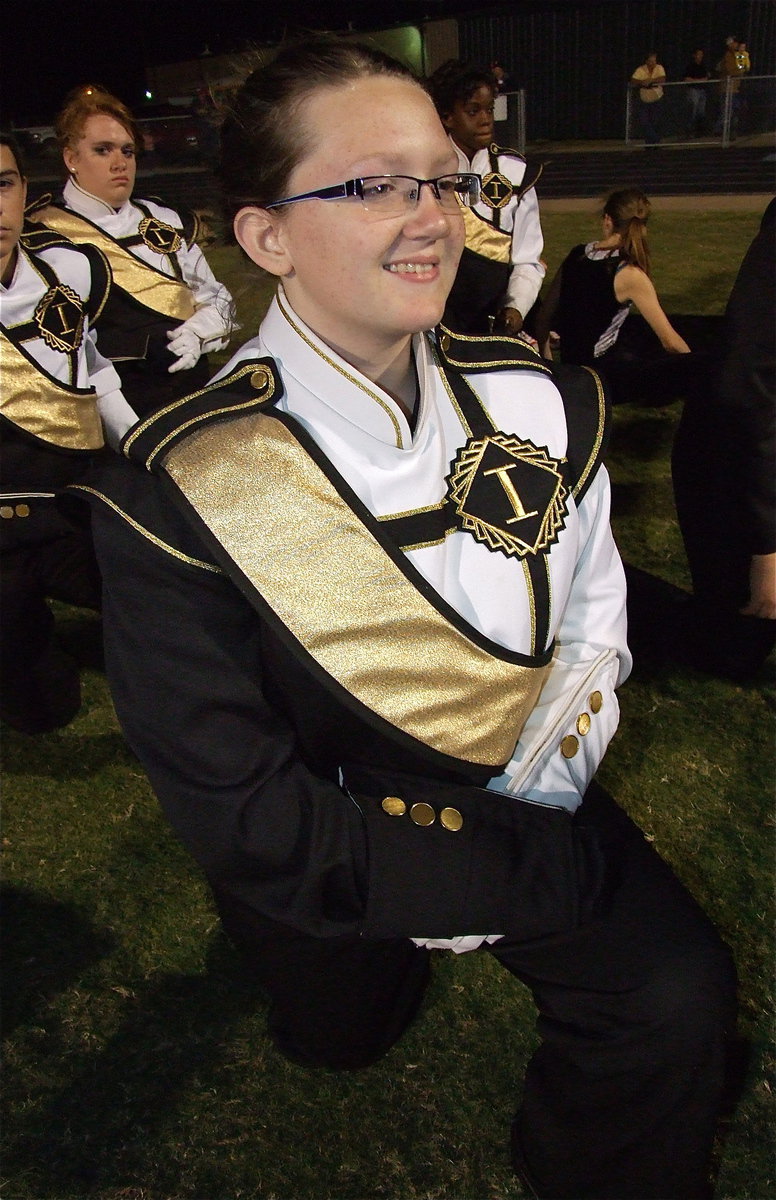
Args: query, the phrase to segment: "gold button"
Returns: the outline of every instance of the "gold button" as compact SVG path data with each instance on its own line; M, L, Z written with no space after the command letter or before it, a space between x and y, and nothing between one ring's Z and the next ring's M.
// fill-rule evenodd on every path
M429 826L435 821L435 810L428 804L421 802L412 805L410 809L410 818L417 826Z
M461 829L464 822L462 814L457 809L450 807L444 807L440 813L440 823L447 831L457 831Z
M450 345L450 338L448 334L443 334L440 339L440 347L443 352L446 353L449 351Z
M589 705L593 713L596 714L600 711L603 702L603 698L600 691L594 691L589 698Z
M15 510L17 516L22 518L30 516L30 509L28 504L22 503L17 505Z
M407 809L406 803L401 798L393 796L388 796L383 799L381 805L383 811L392 816L402 816L406 813Z
M11 519L14 515L14 509L10 506L4 505L0 507L0 518L7 519Z
M578 732L581 736L585 736L589 731L591 727L591 718L587 712L583 712L579 716L576 723L576 727Z
M573 735L568 735L562 739L560 746L561 752L565 758L571 758L575 756L579 747L579 740Z
M268 370L262 367L257 369L251 374L250 383L255 389L260 391L265 390L269 382L270 374Z

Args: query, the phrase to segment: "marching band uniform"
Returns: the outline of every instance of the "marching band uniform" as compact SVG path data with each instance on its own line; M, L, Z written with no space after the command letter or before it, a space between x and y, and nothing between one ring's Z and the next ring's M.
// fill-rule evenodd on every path
M206 390L139 424L124 438L123 451L145 469L114 471L73 492L89 499L105 582L106 659L119 718L172 823L208 875L224 923L273 999L269 1028L285 1055L309 1065L363 1066L385 1051L415 1014L428 976L429 946L465 951L484 944L508 969L529 981L547 1018L543 1068L526 1087L531 1134L517 1121L515 1151L547 1178L570 1170L557 1142L585 1140L587 1164L622 1132L663 1161L674 1154L676 1088L698 1089L703 1104L717 1093L708 1048L729 1001L727 958L706 921L625 815L590 780L618 723L614 686L628 675L623 572L608 525L609 485L601 460L608 411L594 372L550 367L517 339L414 338L419 397L414 430L394 400L329 349L292 311L281 288L259 332ZM672 1042L667 1065L654 1062L653 1038L611 1024L617 1079L648 1074L653 1094L637 1118L619 1094L604 1098L614 1067L606 1064L596 1084L576 1083L572 1059L591 1055L585 1023L623 1002L636 1027L665 1021L641 975L656 956L649 922L662 923L667 903L681 953L678 977L688 979L687 955L715 959L700 1008L691 984L683 1053ZM641 883L607 921L608 894L637 862ZM584 1031L555 1038L549 1013L566 1022L561 982L570 979L572 1022ZM633 1196L618 1173L612 1191L551 1192L558 1195ZM548 1116L553 1094L568 1098L566 1119ZM664 1131L671 1151L654 1150ZM670 1007L685 1007L669 987ZM595 1102L607 1112L600 1129Z
M55 509L54 492L84 475L104 445L103 423L115 442L137 419L122 395L116 370L96 349L93 324L109 299L110 273L103 256L95 249L80 250L58 235L37 227L26 227L17 246L17 263L9 286L0 288L0 341L3 381L0 414L2 597L3 718L23 732L39 732L68 722L80 703L77 669L52 645L52 620L46 596L93 608L99 607L99 580L89 530L72 528Z
M459 170L481 174L483 185L480 200L470 208L462 210L466 227L466 241L459 269L443 318L443 325L460 333L483 334L489 333L489 319L504 307L514 307L525 318L537 299L545 272L541 259L543 240L535 187L542 170L541 165L530 164L516 151L493 144L478 151L471 161L450 136L459 161Z
M211 376L206 352L224 348L233 329L233 301L226 287L216 280L196 240L199 220L192 214L185 218L154 200L128 199L117 211L69 179L60 200L53 203L45 196L29 211L32 218L70 238L74 243L97 245L109 261L115 280L110 299L99 319L100 350L117 364L125 396L140 417L204 385ZM173 339L167 338L170 330L177 331Z

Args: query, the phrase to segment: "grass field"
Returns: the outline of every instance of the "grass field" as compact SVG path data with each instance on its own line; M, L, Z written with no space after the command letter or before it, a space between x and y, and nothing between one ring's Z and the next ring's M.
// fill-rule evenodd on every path
M485 955L439 956L425 1012L380 1065L355 1075L305 1071L282 1060L265 1037L263 1004L240 975L236 959L221 935L200 876L162 820L141 769L122 741L100 665L98 622L87 614L65 610L62 635L84 664L84 705L76 720L63 731L33 739L7 732L4 739L5 1047L4 1200L367 1200L518 1200L524 1195L510 1171L506 1138L521 1073L534 1042L532 1006L525 991ZM752 1045L741 1096L720 1140L716 1200L765 1200L776 1195L772 1130L772 899L774 787L773 683L738 687L645 655L620 693L623 723L601 770L601 779L641 824L720 927L736 953L741 979L741 1035ZM628 564L681 589L689 583L673 512L668 457L680 406L657 409L619 408L608 463L614 486L614 529ZM651 225L657 285L667 309L685 313L720 314L759 215L724 213L662 214ZM213 249L208 256L238 296L245 337L256 328L265 296L231 249ZM598 232L586 214L549 214L544 221L550 272L570 246Z

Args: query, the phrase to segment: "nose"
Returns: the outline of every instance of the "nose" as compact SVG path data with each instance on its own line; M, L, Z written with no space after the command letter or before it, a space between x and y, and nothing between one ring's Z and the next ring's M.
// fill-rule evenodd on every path
M450 221L457 219L457 214L443 209L432 184L424 182L421 186L417 202L408 212L405 221L405 230L409 225L408 236L434 238L448 237L451 228Z

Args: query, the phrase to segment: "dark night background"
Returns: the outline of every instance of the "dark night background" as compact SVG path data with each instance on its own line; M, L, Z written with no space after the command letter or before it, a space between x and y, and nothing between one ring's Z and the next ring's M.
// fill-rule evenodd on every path
M70 88L89 81L103 84L133 107L140 104L145 87L144 66L198 57L206 50L214 54L235 52L257 42L274 43L296 33L311 29L364 30L499 9L514 12L520 0L505 5L503 0L400 0L206 0L105 0L101 3L87 0L54 3L49 0L6 0L0 25L0 114L3 124L49 123Z

